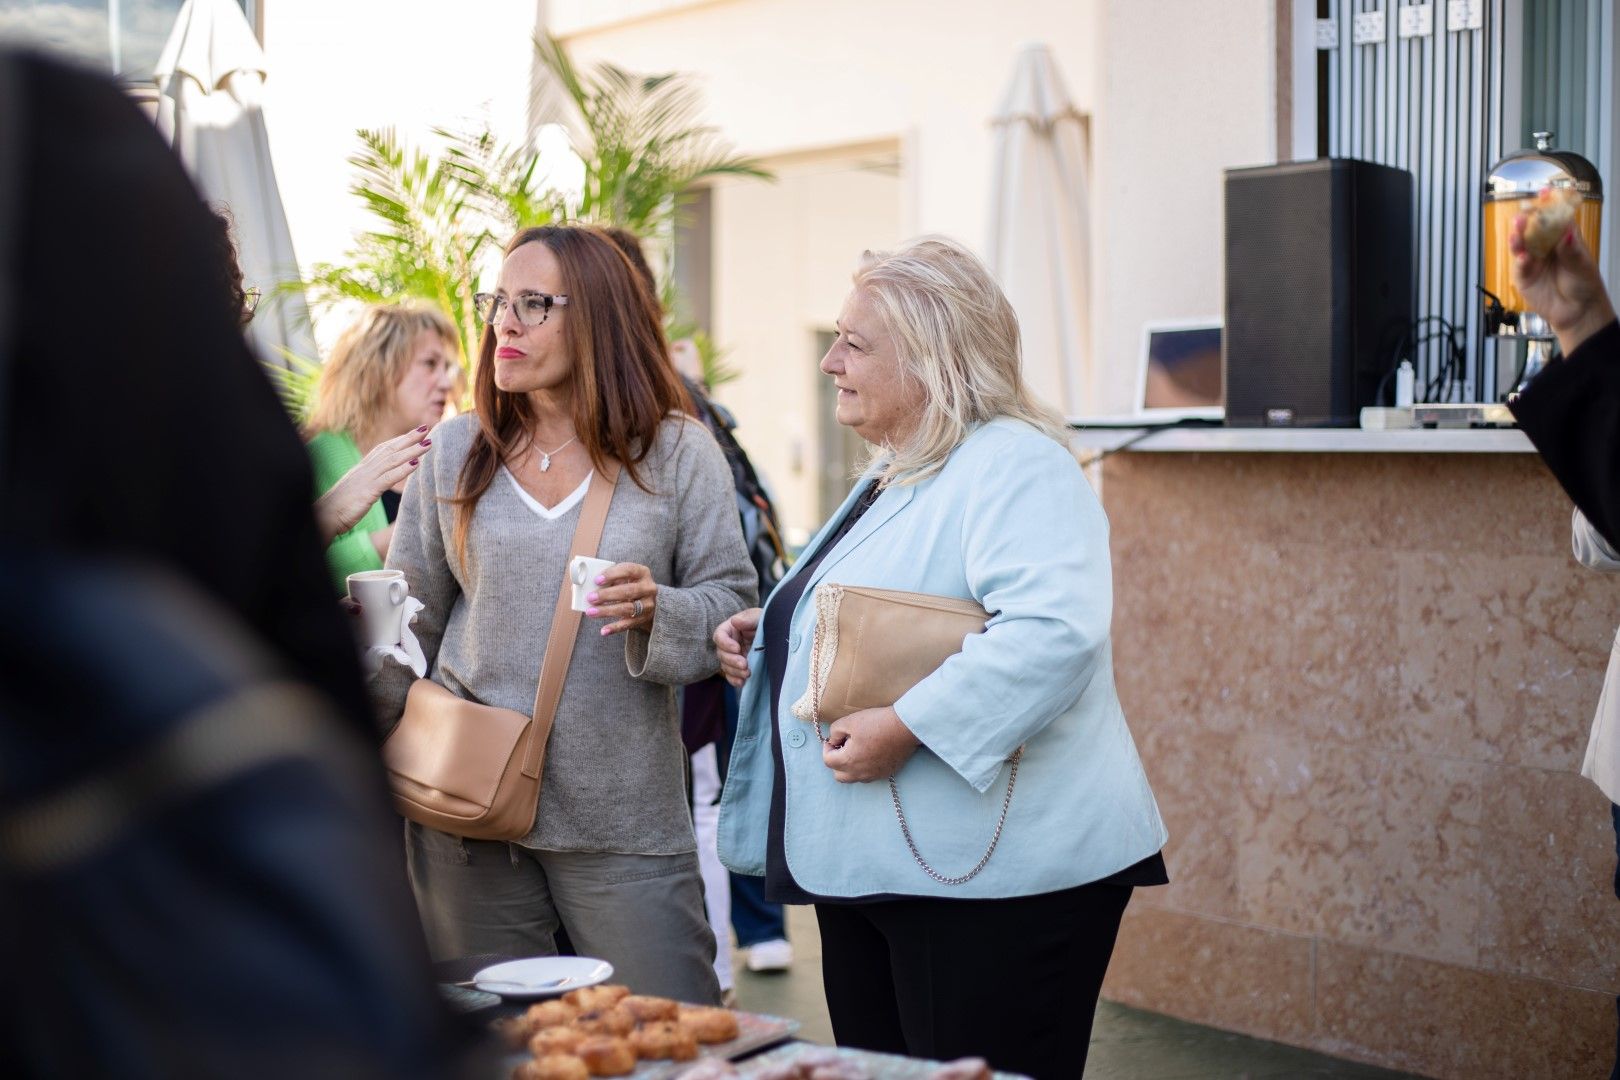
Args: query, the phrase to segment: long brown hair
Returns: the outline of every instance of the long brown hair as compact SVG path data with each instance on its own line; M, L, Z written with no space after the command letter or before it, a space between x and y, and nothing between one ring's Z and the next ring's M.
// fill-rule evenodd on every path
M652 448L660 424L671 412L691 410L671 362L656 306L623 253L598 229L580 226L543 226L519 231L505 247L505 256L528 243L543 243L559 261L566 296L562 341L572 363L572 424L595 469L601 472L609 459L620 461L636 485L650 491L637 468ZM475 505L493 481L501 464L515 457L527 445L535 417L529 395L498 390L494 378L495 327L484 326L472 391L479 428L461 471L452 504L456 507L453 543L462 566Z

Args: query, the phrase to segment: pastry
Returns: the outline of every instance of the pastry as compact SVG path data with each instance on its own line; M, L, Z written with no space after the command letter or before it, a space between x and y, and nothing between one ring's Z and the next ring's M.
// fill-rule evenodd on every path
M627 1075L636 1069L637 1059L636 1054L626 1039L609 1036L594 1036L581 1041L576 1052L593 1077L610 1077Z
M576 1030L593 1035L627 1036L637 1027L636 1017L628 1010L619 1006L611 1006L580 1013L572 1025Z
M631 995L622 999L618 1005L631 1013L639 1023L662 1020L676 1020L679 1010L679 1004L672 999L639 995Z
M737 1037L739 1029L735 1016L729 1009L706 1007L680 1007L678 1015L680 1024L695 1037L698 1042L706 1044L725 1042Z
M512 1074L512 1080L590 1080L591 1074L584 1061L571 1055L558 1054L541 1057L525 1062L517 1067Z
M730 1080L740 1075L734 1066L728 1061L718 1058L708 1058L679 1074L675 1080Z
M531 1037L527 1044L529 1050L538 1058L554 1054L573 1054L580 1043L590 1036L586 1033L569 1026L557 1026L540 1030Z
M694 1059L698 1054L697 1040L677 1022L669 1020L647 1022L630 1036L630 1041L638 1056L643 1059L685 1061Z
M1570 187L1544 188L1538 192L1529 209L1523 236L1526 249L1534 258L1542 259L1550 255L1568 232L1574 221L1576 211L1583 201L1581 194Z
M582 988L566 993L561 1000L581 1011L587 1011L605 1008L615 1005L630 994L629 988L621 985L609 984L602 984Z
M521 1049L528 1041L535 1029L533 1025L525 1015L496 1020L492 1025L493 1030L506 1046L511 1049Z
M803 1073L807 1074L817 1068L840 1065L846 1060L836 1050L828 1048L817 1048L811 1047L800 1053L794 1058L793 1063Z
M802 1075L797 1065L791 1062L772 1063L759 1069L751 1075L750 1080L802 1080Z
M533 1005L523 1014L523 1018L529 1025L530 1034L545 1028L571 1024L579 1014L579 1009L564 1001L548 1000Z

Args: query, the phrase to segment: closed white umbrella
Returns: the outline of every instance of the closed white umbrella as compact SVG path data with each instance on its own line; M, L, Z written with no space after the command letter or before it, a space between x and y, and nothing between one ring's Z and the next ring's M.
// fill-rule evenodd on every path
M1082 415L1090 360L1089 180L1085 160L1084 120L1070 100L1048 47L1030 44L1020 52L1010 87L996 116L995 165L989 263L1020 318L1025 377L1037 394L1069 416Z
M157 124L178 153L205 199L228 206L234 217L240 260L247 285L259 287L267 298L247 331L263 358L279 362L281 347L306 358L317 355L302 294L271 295L279 283L300 280L299 270L276 179L261 105L266 66L264 55L240 6L233 0L185 0L154 73L160 92Z

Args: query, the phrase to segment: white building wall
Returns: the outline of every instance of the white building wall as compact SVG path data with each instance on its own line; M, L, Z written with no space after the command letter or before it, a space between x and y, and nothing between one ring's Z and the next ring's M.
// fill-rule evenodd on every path
M711 121L744 152L765 156L889 139L905 139L910 155L905 231L949 233L982 250L989 212L993 118L1021 44L1048 41L1080 109L1091 108L1096 0L1013 0L993 5L967 0L736 0L721 3L652 5L657 13L624 22L622 3L609 5L596 23L590 17L592 4L554 2L550 13L579 63L603 59L637 71L687 71L701 77Z
M1099 412L1123 412L1132 407L1142 324L1151 319L1220 315L1223 309L1223 171L1228 168L1268 164L1276 161L1276 0L1108 0L1101 18L1100 86L1093 130L1096 185L1093 304L1094 315L1092 384Z
M869 247L889 247L901 240L901 182L883 163L894 161L897 146L873 146L856 153L814 154L769 162L778 179L773 185L732 180L716 186L714 204L714 336L741 377L721 387L717 395L739 419L738 437L770 485L790 543L802 544L823 520L818 488L827 456L821 443L826 405L821 394L817 332L831 330L848 290L859 253Z
M1143 320L1219 313L1222 305L1221 174L1224 168L1268 163L1276 158L1275 0L1007 0L994 4L957 0L744 0L595 4L583 0L551 0L549 15L580 62L604 59L637 71L681 70L700 76L711 119L743 151L763 156L889 139L902 147L901 233L944 232L986 250L993 146L991 123L1021 45L1035 40L1049 44L1077 107L1092 115L1094 176L1092 412L1129 410ZM725 297L716 295L722 323Z
M985 250L989 211L993 117L1021 45L1038 40L1050 45L1076 105L1093 116L1093 408L1101 413L1129 408L1141 325L1146 319L1211 314L1221 309L1221 170L1271 161L1275 145L1275 0L900 0L552 0L540 5L583 65L603 58L635 71L690 71L703 85L709 118L740 150L775 160L883 143L899 148L900 175L867 190L877 207L834 205L818 236L858 250L922 232L944 232ZM265 4L264 41L270 65L266 110L286 208L301 263L338 260L367 218L350 192L355 128L392 125L413 141L425 140L432 127L490 120L502 137L516 141L525 134L536 0L467 0L451 9L433 0L402 0L383 6L361 0L271 1ZM717 234L716 331L745 369L766 352L776 308L724 283L748 281L747 245ZM723 185L715 207L719 229L746 218L759 229L793 199L759 185ZM850 263L829 257L823 272L842 290ZM798 446L768 451L784 461L816 449L809 434ZM750 374L726 393L744 405ZM341 327L320 326L323 342ZM764 427L766 414L743 421Z

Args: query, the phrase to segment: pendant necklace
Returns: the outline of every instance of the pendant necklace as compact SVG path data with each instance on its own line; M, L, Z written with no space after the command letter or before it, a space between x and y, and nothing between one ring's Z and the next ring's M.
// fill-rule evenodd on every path
M536 447L535 448L540 454L540 470L543 472L550 471L552 455L559 453L577 440L577 435L576 435L548 453Z

